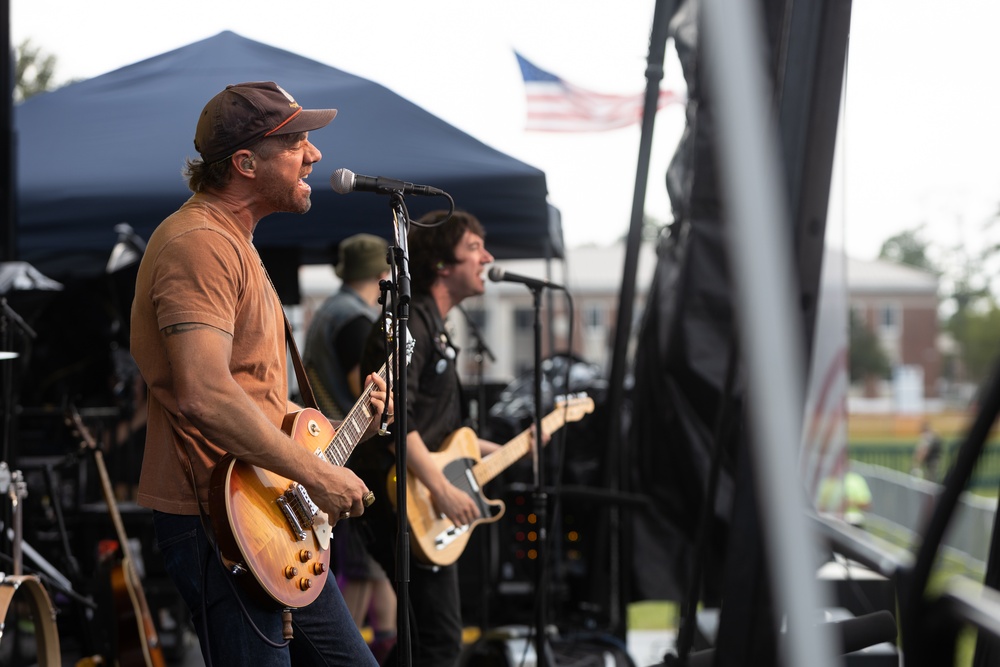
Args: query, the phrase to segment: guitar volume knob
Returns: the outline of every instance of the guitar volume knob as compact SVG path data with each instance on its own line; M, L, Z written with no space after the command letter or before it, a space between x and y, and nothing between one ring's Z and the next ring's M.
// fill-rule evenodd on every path
M284 569L284 575L287 579L291 579L295 577L298 572L296 567L288 565Z
M299 560L303 563L307 562L313 558L313 553L309 550L303 549L298 553Z
M321 562L317 562L312 564L312 573L317 576L321 575L327 571L327 567L325 563Z

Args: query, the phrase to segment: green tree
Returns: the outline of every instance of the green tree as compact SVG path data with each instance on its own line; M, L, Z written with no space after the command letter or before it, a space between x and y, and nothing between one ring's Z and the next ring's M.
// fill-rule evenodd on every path
M860 319L852 308L850 312L849 327L849 378L852 383L864 380L870 377L888 378L891 370L891 365L876 335Z
M16 46L16 60L14 90L14 103L20 103L39 93L53 89L56 60L54 55L44 53L40 47L36 47L32 44L30 39L26 39Z
M971 253L968 248L960 246L952 249L950 267L945 280L944 296L947 315L942 328L950 334L956 345L953 356L959 365L949 364L945 366L946 376L953 380L976 382L983 380L988 369L982 365L984 360L983 344L991 335L994 347L1000 346L1000 327L995 327L990 335L986 330L990 323L1000 324L992 314L996 309L996 299L991 293L983 254Z
M992 372L1000 350L1000 309L993 297L988 297L975 308L964 308L953 315L946 324L946 328L959 344L958 355L968 381L979 384L986 380Z
M915 229L904 231L891 237L882 243L878 258L936 273L940 273L934 263L928 256L929 243L922 238L922 226Z

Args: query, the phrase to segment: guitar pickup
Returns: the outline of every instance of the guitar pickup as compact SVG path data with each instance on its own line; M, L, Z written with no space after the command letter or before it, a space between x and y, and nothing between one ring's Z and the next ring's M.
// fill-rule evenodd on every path
M285 496L279 496L276 500L277 504L283 513L296 540L301 541L306 541L307 534L298 520L288 501Z
M451 544L456 539L463 534L469 531L470 527L469 523L461 526L453 526L450 528L443 531L436 536L434 542L436 548L441 549L445 548Z
M470 488L473 492L478 494L480 492L480 488L477 479L476 481L475 475L471 467L465 470L465 476Z
M277 504L286 518L293 535L298 541L305 541L307 537L307 530L312 527L314 518L319 513L319 509L311 499L302 484L292 483L281 496L276 499Z

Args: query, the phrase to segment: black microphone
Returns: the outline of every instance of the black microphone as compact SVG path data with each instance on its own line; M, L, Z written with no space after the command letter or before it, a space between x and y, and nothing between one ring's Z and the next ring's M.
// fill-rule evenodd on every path
M563 286L551 282L547 280L523 276L517 274L506 272L502 267L494 266L489 269L488 275L491 281L496 282L500 282L504 281L524 284L533 289L549 288L561 290L566 290Z
M347 169L339 168L332 173L331 180L332 189L339 194L347 194L355 191L372 192L380 194L390 194L397 192L422 196L446 196L445 191L426 185L420 185L389 178L358 175Z

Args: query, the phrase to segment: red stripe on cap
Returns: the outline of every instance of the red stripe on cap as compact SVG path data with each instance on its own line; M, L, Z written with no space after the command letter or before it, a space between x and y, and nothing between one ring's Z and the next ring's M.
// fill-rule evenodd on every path
M302 107L299 107L294 113L287 118L280 124L271 130L267 132L264 136L270 136L292 120L302 111Z

